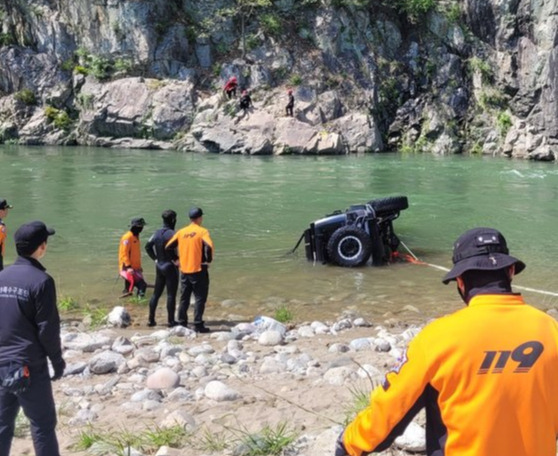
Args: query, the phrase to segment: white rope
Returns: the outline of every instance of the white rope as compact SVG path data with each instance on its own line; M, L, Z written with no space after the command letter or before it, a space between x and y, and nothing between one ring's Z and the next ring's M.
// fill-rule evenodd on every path
M527 287L517 285L513 285L514 288L535 293L541 294L549 296L558 297L558 293L556 292L549 291L538 289ZM436 269L446 272L450 271L450 269L442 266L429 263L423 262L417 258L411 250L402 242L400 242L401 244L415 260L419 261L423 264Z

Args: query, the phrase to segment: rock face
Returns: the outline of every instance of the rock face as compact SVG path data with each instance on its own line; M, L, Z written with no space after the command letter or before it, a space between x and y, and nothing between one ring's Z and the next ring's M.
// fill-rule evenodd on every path
M188 151L239 154L344 154L393 150L425 151L437 154L474 153L554 161L558 153L558 52L557 1L468 0L417 7L399 9L387 2L278 1L242 21L233 0L209 2L150 0L48 1L9 0L0 6L0 141L27 144L84 144L108 147L175 148ZM220 91L226 79L237 76L240 90L249 89L254 105L245 114L238 107L238 97L228 101ZM286 117L287 88L294 89L294 117ZM237 24L246 23L244 37Z

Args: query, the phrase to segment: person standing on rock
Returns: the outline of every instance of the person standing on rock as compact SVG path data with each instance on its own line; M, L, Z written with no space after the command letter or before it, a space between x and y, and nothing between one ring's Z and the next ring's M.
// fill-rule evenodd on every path
M249 108L254 106L253 105L250 94L247 90L243 90L242 95L240 99L239 105L240 107L243 111L243 115L246 116Z
M4 263L5 246L7 234L7 230L5 224L3 220L8 214L9 209L13 208L7 201L6 199L0 199L0 272L4 267L3 261Z
M163 227L155 232L145 245L145 249L150 258L156 262L156 275L154 291L149 304L149 317L148 326L152 327L156 325L155 314L158 302L166 286L167 292L167 322L168 327L172 327L177 324L174 317L176 305L176 297L178 286L178 270L173 260L173 256L164 248L173 236L176 223L177 213L173 210L167 210L162 213Z
M293 91L292 89L288 89L287 93L288 95L288 103L286 107L286 115L289 116L293 117L294 103L294 98Z
M119 275L125 279L124 296L131 295L135 287L136 288L138 297L144 297L147 286L143 276L143 272L141 260L141 252L139 236L146 224L144 218L132 218L130 226L130 230L125 233L121 238L119 246Z
M188 323L187 311L189 307L192 293L195 297L194 322L195 332L204 333L211 331L204 324L203 316L207 299L209 287L209 279L208 268L213 259L214 251L214 246L208 230L202 227L203 217L203 212L201 208L195 207L189 210L190 224L177 232L166 245L166 249L172 253L178 251L179 266L181 273L181 294L178 315L178 323L186 327Z
M236 92L238 84L237 79L235 76L233 76L229 78L229 79L226 83L223 89L229 99L231 99L233 96L236 97Z
M0 456L9 456L17 417L20 406L30 422L34 448L37 456L60 456L55 429L57 420L51 382L62 378L66 364L62 356L60 333L60 320L56 304L55 282L39 261L47 252L47 239L56 232L38 220L19 227L14 236L18 257L13 265L0 272L0 307L3 315L0 321ZM54 374L50 378L47 358L51 362Z
M386 375L384 384L372 392L369 405L345 429L337 441L335 456L359 456L385 450L405 429L420 409L426 408L426 455L493 456L556 456L558 419L558 322L547 314L525 303L521 295L512 292L511 283L513 276L525 269L525 263L509 255L506 239L499 231L489 228L475 228L458 237L453 250L453 267L442 280L446 284L454 280L466 307L426 326L410 343L397 368Z

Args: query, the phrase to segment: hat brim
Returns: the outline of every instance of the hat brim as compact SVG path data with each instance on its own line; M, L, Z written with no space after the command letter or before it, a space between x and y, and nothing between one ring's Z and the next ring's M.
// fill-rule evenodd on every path
M468 258L457 263L443 278L442 282L446 284L460 276L467 271L472 270L497 270L504 269L515 264L515 274L517 275L525 269L526 265L520 260L512 256L501 253L492 253L489 255L481 255Z

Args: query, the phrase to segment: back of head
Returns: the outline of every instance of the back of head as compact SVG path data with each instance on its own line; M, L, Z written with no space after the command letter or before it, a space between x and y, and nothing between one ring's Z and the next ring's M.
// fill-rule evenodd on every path
M32 255L43 243L47 241L48 237L55 234L55 230L47 227L42 221L34 221L22 225L17 229L14 235L14 238L16 246L16 250L19 256L28 257Z
M203 216L203 212L201 208L197 207L194 207L189 210L189 216L190 220L195 220Z
M173 210L168 209L170 210L166 210L161 214L164 224L173 228L174 228L176 221L177 217L177 213Z

